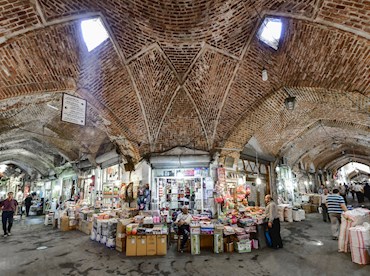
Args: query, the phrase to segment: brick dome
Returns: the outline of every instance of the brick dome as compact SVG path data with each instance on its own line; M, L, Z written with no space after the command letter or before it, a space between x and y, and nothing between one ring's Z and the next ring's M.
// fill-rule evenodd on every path
M106 0L59 0L55 1L37 0L25 1L13 0L2 3L0 37L0 136L2 143L0 163L13 158L16 163L31 163L43 173L52 166L52 157L59 154L71 161L81 158L82 154L96 155L109 140L116 144L123 154L137 160L150 153L164 151L176 146L185 146L208 151L220 150L222 155L231 153L224 148L243 148L251 137L255 137L265 152L276 157L285 156L293 166L301 161L307 164L313 163L317 168L336 169L353 158L370 166L369 72L370 66L370 19L368 2L355 0L332 0L212 1ZM61 96L63 92L86 99L88 103L86 127L76 126L60 121ZM98 16L102 19L110 38L89 53L82 39L80 24L82 20ZM266 16L280 18L283 23L283 35L277 51L258 40L257 31ZM294 111L287 110L283 104L288 92L297 98ZM264 68L268 71L268 81L262 81L261 73ZM36 162L33 154L41 156Z

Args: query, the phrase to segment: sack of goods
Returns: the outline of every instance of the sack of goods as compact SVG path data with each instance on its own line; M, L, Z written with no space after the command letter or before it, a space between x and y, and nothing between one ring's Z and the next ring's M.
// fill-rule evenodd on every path
M339 252L348 252L350 248L350 241L349 230L350 228L355 226L364 224L365 222L370 223L370 210L363 208L355 208L357 209L350 210L346 212L342 213L341 218L340 234L339 235L338 244Z
M286 207L284 211L284 215L285 221L289 222L293 222L293 214L292 207Z
M369 255L370 247L370 224L368 223L364 223L363 225L360 225L353 227L352 226L349 230L351 243L350 244L352 261L355 263L360 264L369 264L370 262L370 253Z

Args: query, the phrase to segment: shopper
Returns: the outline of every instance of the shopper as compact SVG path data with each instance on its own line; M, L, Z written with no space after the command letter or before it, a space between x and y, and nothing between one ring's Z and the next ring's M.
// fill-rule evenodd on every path
M362 185L359 183L357 183L354 188L357 197L358 203L363 203L364 201L364 193Z
M28 218L29 214L30 208L31 207L33 198L32 198L31 194L28 194L28 195L24 201L26 209L26 215Z
M150 206L151 194L150 187L148 183L145 186L144 194L145 198L145 210L150 210Z
M369 183L366 183L364 187L364 195L370 202L370 188Z
M190 234L190 230L191 216L188 212L188 208L187 206L183 206L182 211L182 213L178 214L175 223L178 227L178 233L180 236L181 234L183 238L181 243L180 250L182 253L184 250L185 246Z
M272 242L272 246L274 249L283 248L283 245L282 240L280 234L280 223L277 206L270 195L266 195L265 197L266 207L265 211L266 217L268 221L268 231L270 235Z
M145 200L144 191L140 189L138 193L137 203L139 211L140 210L144 210L145 208Z
M352 199L355 200L355 193L354 186L355 185L351 184L349 190L350 188L350 191L352 195Z
M343 211L347 211L347 206L346 208L345 202L342 196L339 195L339 191L338 189L334 189L332 194L327 196L327 204L326 202L331 223L332 236L333 240L337 240L339 235L339 231L341 222L341 215Z
M321 205L322 209L323 221L325 222L329 221L330 223L330 219L327 206L326 205L328 194L328 189L325 188L323 191L323 193L320 198L321 202L320 207Z
M344 184L341 184L339 188L340 194L343 198L345 202L346 206L347 205L346 192L347 194L346 187L345 188Z
M0 206L2 210L2 221L4 234L4 238L11 235L11 230L13 222L13 217L15 212L16 214L18 210L18 203L13 197L13 192L9 192L8 194L8 198L0 202Z
M321 185L319 189L318 190L318 194L323 194L324 189L324 185Z

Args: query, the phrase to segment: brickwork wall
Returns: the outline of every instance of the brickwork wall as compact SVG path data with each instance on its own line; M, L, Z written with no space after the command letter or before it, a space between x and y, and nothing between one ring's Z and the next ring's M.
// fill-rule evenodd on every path
M229 0L225 1L117 0L100 1L96 0L38 0L40 10L36 10L35 1L0 1L0 102L24 95L68 91L90 101L89 116L92 126L99 120L98 127L120 146L123 152L136 158L153 151L161 151L179 145L191 145L200 149L211 150L217 147L239 148L244 146L252 136L256 137L264 150L274 155L280 154L304 132L306 127L320 120L341 120L344 124L352 122L358 125L369 125L367 114L370 110L367 98L360 93L369 95L370 80L369 75L370 47L366 36L369 32L370 0L265 0L259 1ZM83 16L101 13L110 28L112 38L88 54L82 40L79 24ZM283 21L286 29L279 50L273 51L254 36L262 15L275 13L288 15ZM56 135L78 135L78 129L61 126L54 116L48 124ZM297 97L297 108L293 113L284 109L284 100L287 95L281 88L285 87ZM76 148L81 147L96 152L96 145L85 145L81 142L74 145L54 144L60 151L70 147L69 156L76 156ZM269 79L266 83L260 79L263 67L268 70ZM36 107L27 111L29 117L38 117ZM62 23L52 23L67 17L72 21ZM317 135L314 143L319 144L324 138ZM305 150L303 143L293 157ZM43 16L50 26L41 27ZM46 105L40 102L40 111ZM4 118L10 114L0 112ZM340 28L333 28L336 23Z

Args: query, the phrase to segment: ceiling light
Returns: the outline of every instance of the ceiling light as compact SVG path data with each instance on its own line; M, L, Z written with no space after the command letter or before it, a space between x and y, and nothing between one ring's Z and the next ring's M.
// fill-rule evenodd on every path
M100 18L95 18L91 19L85 20L81 22L81 27L83 38L89 52L96 48L98 46L105 41L108 37L108 33L103 24Z
M7 167L7 165L3 164L1 164L0 167L0 173L6 172L5 171Z
M256 184L259 185L262 183L261 179L262 178L258 177L256 179Z
M291 96L285 99L285 105L288 111L289 110L294 110L295 106L296 97L293 97Z
M262 79L263 81L267 81L268 79L268 73L266 69L264 68L262 71Z
M281 19L275 18L265 18L262 24L258 33L259 39L266 44L277 51L279 44L282 32L282 23Z

